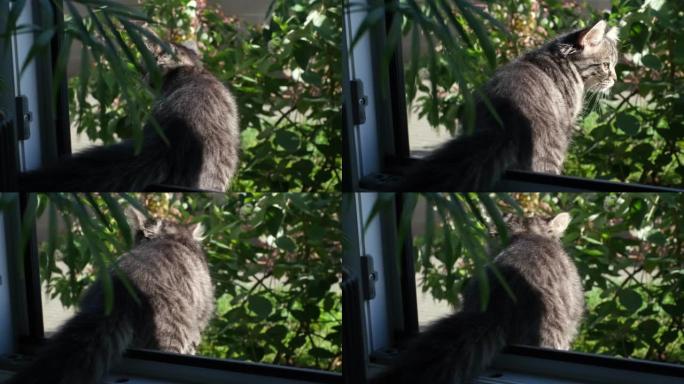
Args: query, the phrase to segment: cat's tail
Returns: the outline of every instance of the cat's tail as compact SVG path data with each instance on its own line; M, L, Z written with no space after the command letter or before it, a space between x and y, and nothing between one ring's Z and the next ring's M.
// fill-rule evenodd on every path
M85 312L78 313L72 318L52 337L29 365L11 378L4 384L97 384L101 383L110 366L118 361L127 347L131 344L135 331L135 313L128 308L116 308L116 301L115 306L108 316L103 313Z
M405 178L389 188L389 190L408 192L416 191L490 191L506 170L514 168L521 169L531 169L533 141L531 122L510 100L499 98L491 98L502 121L497 120L482 106L477 122L479 129L471 134L463 135L445 144L410 168Z
M143 191L147 185L161 183L168 173L168 161L165 156L164 148L158 145L146 145L139 155L135 154L132 141L125 141L117 144L91 148L68 158L62 159L41 169L20 174L18 185L20 191Z
M443 384L467 384L472 382L492 361L495 355L504 347L506 338L504 327L500 320L485 312L460 312L438 321L423 332L409 345L407 350L403 353L387 372L371 381L372 384L413 384L420 383Z
M429 156L419 161L411 167L403 180L390 187L391 190L408 192L415 191L489 191L501 177L506 170L519 165L521 161L525 162L525 156L521 152L521 146L517 139L504 135L500 132L488 130L461 137L445 144Z

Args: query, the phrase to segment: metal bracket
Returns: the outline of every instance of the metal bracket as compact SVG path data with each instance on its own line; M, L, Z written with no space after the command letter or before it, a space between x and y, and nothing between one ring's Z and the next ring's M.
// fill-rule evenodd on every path
M16 105L17 127L17 137L19 141L24 141L29 139L30 135L30 123L32 120L32 113L28 110L29 108L28 98L23 95L16 97Z
M362 284L363 296L364 300L370 300L375 298L376 294L375 284L377 280L377 273L374 268L374 264L372 256L361 256L361 268Z
M366 116L365 109L368 103L368 97L364 93L364 89L362 80L350 80L350 90L351 92L352 106L353 124L356 125L362 124L366 122Z

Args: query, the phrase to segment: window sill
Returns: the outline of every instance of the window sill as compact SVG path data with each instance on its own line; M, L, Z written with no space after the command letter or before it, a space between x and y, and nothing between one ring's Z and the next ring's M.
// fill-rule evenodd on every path
M684 374L684 365L671 364L567 351L562 351L523 346L512 346L506 348L494 361L491 368L484 372L478 379L478 384L546 384L612 384L616 383L627 384L642 384L647 383L670 384L678 384L683 382ZM373 374L379 373L383 367L378 364L370 364L369 371ZM379 360L385 360L381 354Z
M117 365L104 383L125 383L136 384L179 383L234 384L335 384L342 383L342 375L338 373L291 367L264 364L224 359L217 359L194 356L187 356L148 350L129 350L121 363ZM24 364L5 357L0 358L0 379L11 376L11 371L16 371Z
M527 191L544 192L599 192L603 191L618 192L684 192L684 189L646 185L633 183L626 183L602 180L585 179L579 177L536 173L527 171L509 170L499 182L492 188L492 192L523 192ZM403 176L397 174L383 173L374 173L364 176L359 182L360 191L389 191L388 185L401 181Z

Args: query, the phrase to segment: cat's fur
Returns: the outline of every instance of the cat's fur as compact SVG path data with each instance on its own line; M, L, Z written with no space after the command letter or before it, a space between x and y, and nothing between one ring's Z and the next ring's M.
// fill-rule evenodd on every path
M207 262L199 241L201 226L187 226L165 220L146 219L136 211L128 211L136 228L136 246L117 261L118 269L132 285L139 302L133 298L115 271L110 272L113 283L114 303L110 314L105 314L105 309L102 282L98 281L87 290L81 302L79 311L50 339L45 347L28 367L9 380L6 384L99 384L113 363L119 360L125 349L131 347L152 349L185 354L193 354L200 339L200 334L209 322L214 310L214 293Z
M600 21L594 26L563 35L499 68L482 90L502 121L502 127L481 99L476 102L475 133L451 140L411 168L403 181L387 187L390 191L462 191L489 190L507 168L555 174L560 174L575 127L575 123L582 110L584 96L589 92L607 93L616 80L615 67L618 59L617 40L618 29L612 28L606 31L606 22Z
M237 167L239 151L239 117L236 103L230 91L212 74L203 67L198 53L190 48L179 44L171 44L171 53L156 45L151 48L163 77L161 92L153 107L153 117L168 139L169 144L165 143L151 123L145 127L142 151L135 156L133 141L129 139L113 145L91 148L39 170L21 174L18 189L28 191L148 191L152 185L166 185L209 190L226 191Z
M490 364L496 354L507 344L522 344L559 349L568 349L577 332L584 310L584 298L580 278L573 262L563 249L559 239L571 219L567 213L562 213L550 220L537 217L522 219L517 218L509 223L510 244L493 259L495 266L515 295L514 301L490 269L486 275L490 286L489 303L485 310L481 311L481 298L478 281L474 280L469 283L463 295L463 305L461 311L436 322L418 336L385 375L373 381L374 383L411 384L421 383L440 384L462 384L469 383Z

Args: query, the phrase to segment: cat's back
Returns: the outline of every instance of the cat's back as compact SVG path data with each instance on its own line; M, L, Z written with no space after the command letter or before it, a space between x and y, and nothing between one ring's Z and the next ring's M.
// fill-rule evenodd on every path
M560 240L529 233L527 234L518 234L513 237L510 245L501 252L495 259L495 264L509 267L518 271L534 280L554 282L560 282L577 275L576 269L574 264L563 248Z
M584 311L584 296L581 281L575 264L562 247L560 240L532 234L515 235L510 245L495 258L495 265L501 269L507 277L513 277L511 285L518 296L519 303L525 304L516 307L517 319L525 319L536 326L530 328L521 324L515 333L521 338L516 341L560 349L567 349L575 336Z
M517 101L518 106L532 110L538 108L545 111L553 111L554 115L563 120L573 119L582 103L583 93L583 87L581 77L574 66L566 59L561 58L550 51L549 44L524 54L499 68L485 86L485 91L489 96L500 97L506 97Z
M175 147L174 156L171 162L175 171L164 183L174 185L190 185L209 190L225 190L236 171L239 160L239 118L237 104L231 92L214 75L200 67L187 66L176 69L167 75L161 96L154 108L155 117L165 125L165 132Z
M199 245L190 241L184 241L180 239L166 238L160 238L147 241L137 246L121 258L118 264L120 268L136 282L146 285L153 284L168 284L174 281L181 281L208 278L208 268L206 259L202 250Z
M205 122L221 122L226 123L238 119L238 112L234 96L224 84L210 72L200 67L179 67L167 75L160 100L160 107L167 112L174 112L185 116L190 121ZM227 123L223 128L233 129L238 127Z

